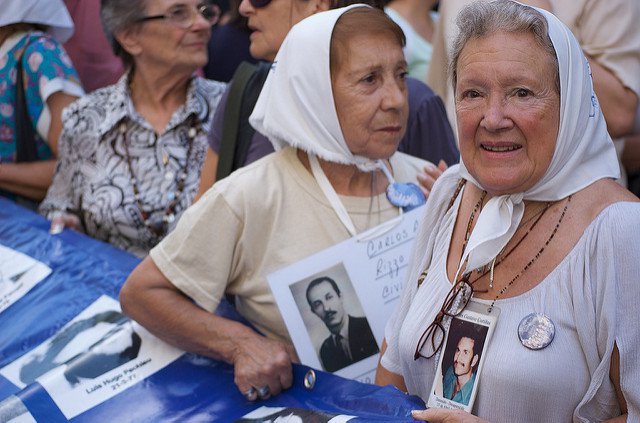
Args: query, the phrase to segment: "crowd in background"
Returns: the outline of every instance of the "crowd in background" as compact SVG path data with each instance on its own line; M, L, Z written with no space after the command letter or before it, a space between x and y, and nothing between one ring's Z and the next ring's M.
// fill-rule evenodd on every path
M308 20L314 15L360 2L345 0L237 0L205 2L190 0L10 0L0 13L0 195L39 211L51 221L51 234L70 227L145 259L123 289L125 312L173 344L231 362L243 371L236 383L249 400L265 398L290 386L290 379L254 378L255 364L248 358L257 345L263 345L264 360L287 375L286 366L297 359L265 281L266 271L298 260L395 216L405 206L387 202L384 191L396 181L415 184L427 200L434 191L434 201L427 203L434 222L453 225L450 209L469 217L467 232L450 229L457 262L440 263L459 289L462 272L476 214L491 213L491 194L503 194L503 189L484 189L490 177L479 177L464 159L470 115L456 109L466 98L456 97L457 62L450 68L450 52L463 56L464 44L454 45L459 32L455 18L472 0L393 0L364 2L382 10L401 30L401 37L380 21L389 38L377 40L389 48L375 60L391 62L404 53L400 79L391 89L380 75L378 108L401 121L388 130L385 150L352 142L366 122L366 101L352 101L349 91L341 98L340 71L368 53L365 40L359 51L349 43L359 35L346 29L343 43L335 47L331 32L345 9ZM568 28L579 44L567 48L572 58L557 57L560 75L584 57L589 65L556 89L560 131L580 131L571 121L589 111L568 108L565 102L586 95L572 85L586 74L593 83L592 107L601 125L591 133L605 144L601 160L585 153L583 163L570 162L579 152L559 154L568 169L579 169L584 180L543 178L542 186L554 185L550 192L524 189L526 206L511 205L509 221L490 269L493 290L493 265L524 227L518 226L523 215L555 230L544 246L551 242L572 200L576 211L619 201L636 201L632 195L608 186L597 189L595 206L583 198L585 185L606 177L640 196L640 4L635 0L526 0L519 2L541 9L553 28ZM156 324L180 321L163 309L193 315L204 309L212 312L223 294L239 295L236 306L266 337L247 336L240 360L224 346L198 345L193 339L204 336L186 323L165 334ZM382 354L390 341L390 354L382 363L380 380L406 390L416 383L410 375L416 363L401 363L402 337L388 330ZM290 29L300 22L318 24L318 36L343 56ZM245 331L222 319L216 336L228 339ZM225 255L205 249L211 237L228 240ZM441 248L441 233L435 242L425 228L424 251ZM578 151L587 137L561 132ZM291 57L304 57L299 42L317 52L300 65ZM613 357L628 352L600 339L602 347ZM467 268L482 282L484 261ZM291 80L272 76L274 65L291 73ZM422 316L405 296L402 312ZM410 273L429 282L428 265ZM268 233L261 218L277 225L279 234ZM404 319L398 314L391 324L399 335ZM465 190L451 167L474 186ZM551 33L553 54L565 52ZM327 74L311 76L313 63ZM376 203L379 220L368 219ZM442 301L428 298L433 304L433 316ZM495 204L495 221L505 217ZM204 264L192 266L193 257L199 257ZM374 39L375 29L362 29ZM294 79L306 84L292 89ZM620 233L615 223L610 233Z

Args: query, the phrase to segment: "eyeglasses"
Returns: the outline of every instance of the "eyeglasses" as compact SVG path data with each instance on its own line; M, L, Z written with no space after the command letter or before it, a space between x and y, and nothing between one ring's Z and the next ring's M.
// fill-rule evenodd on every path
M249 0L250 4L255 8L257 9L266 7L267 5L271 3L272 0Z
M472 286L469 282L469 274L466 274L461 280L454 284L446 297L440 310L434 320L426 329L422 334L418 342L414 355L414 361L421 357L429 359L436 355L438 351L442 348L445 336L445 330L442 322L445 316L456 317L464 310L472 297L474 291ZM430 340L428 347L431 347L427 351L427 355L423 355L422 351L429 340Z
M142 22L163 19L176 26L183 29L187 29L191 27L199 15L207 21L211 25L215 25L220 18L221 14L220 8L215 4L203 4L205 5L200 5L195 8L185 5L177 5L164 14L160 15L148 16L140 18L135 22Z

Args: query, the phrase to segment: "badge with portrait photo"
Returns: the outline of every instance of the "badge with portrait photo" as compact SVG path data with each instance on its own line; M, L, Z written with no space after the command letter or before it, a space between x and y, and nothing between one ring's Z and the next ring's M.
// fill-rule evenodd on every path
M499 315L500 310L495 307L488 313L487 306L478 302L471 300L465 309L457 316L452 318L444 340L443 349L440 354L436 370L436 374L427 406L432 407L450 409L460 409L471 412L482 372L485 352Z

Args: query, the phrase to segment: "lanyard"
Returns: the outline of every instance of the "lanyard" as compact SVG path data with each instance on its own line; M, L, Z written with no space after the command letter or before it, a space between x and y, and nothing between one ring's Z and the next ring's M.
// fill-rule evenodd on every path
M355 227L348 213L335 190L327 178L318 161L317 157L313 154L309 153L308 156L313 176L314 176L325 196L331 205L340 220L352 237L357 235Z

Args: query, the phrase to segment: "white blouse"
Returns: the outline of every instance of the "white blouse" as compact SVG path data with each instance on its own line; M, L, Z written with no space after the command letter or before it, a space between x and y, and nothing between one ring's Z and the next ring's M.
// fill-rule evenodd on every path
M640 273L640 203L620 202L606 207L586 229L577 244L557 267L536 287L516 297L496 300L495 306L502 310L487 350L473 410L474 415L496 422L516 421L521 422L587 422L600 421L620 414L614 388L609 378L610 359L615 341L620 353L621 387L628 405L629 421L640 421L640 326L636 320L640 309L640 286L637 281ZM416 245L410 275L401 301L387 325L385 334L388 346L381 363L386 369L403 377L409 392L421 397L427 402L436 371L434 359L413 359L417 343L424 330L432 322L451 286L446 275L447 252L460 202L461 195L447 212L447 206L458 182L458 171L455 165L440 178L430 196ZM555 323L555 338L549 346L540 350L530 350L523 346L518 337L518 325L525 316L533 312L546 314ZM420 274L427 266L431 270L419 290L416 283Z

